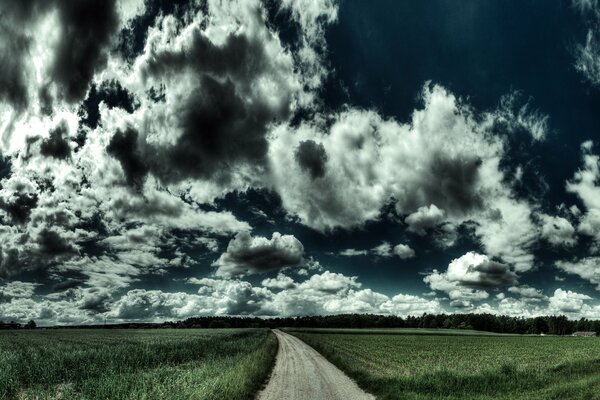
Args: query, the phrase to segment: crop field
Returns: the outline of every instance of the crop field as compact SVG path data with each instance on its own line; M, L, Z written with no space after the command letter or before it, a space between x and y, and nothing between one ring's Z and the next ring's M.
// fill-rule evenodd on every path
M246 399L256 392L271 370L277 350L277 340L268 329L206 330L187 329L183 330L62 330L0 331L0 399L202 399Z
M359 334L352 330L318 330L300 329L288 331L312 346L355 380L364 389L376 395L378 399L600 399L600 338L539 336L469 335L434 334L426 335L422 334L416 335L401 331L394 335L392 331L362 330Z

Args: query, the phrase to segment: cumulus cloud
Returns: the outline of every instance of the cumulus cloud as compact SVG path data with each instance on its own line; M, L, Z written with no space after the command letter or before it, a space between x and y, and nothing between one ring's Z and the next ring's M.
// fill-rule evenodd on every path
M588 281L596 286L596 290L600 290L600 257L587 257L579 260L569 261L562 261L560 260L556 262L556 267L570 274L574 274L587 281Z
M586 141L581 146L583 157L583 168L577 171L572 180L567 182L566 187L567 191L574 193L580 198L585 208L585 212L580 216L579 223L577 228L580 233L592 237L595 242L597 248L600 244L600 185L597 184L600 180L600 158L592 152L594 144L592 141Z
M584 302L593 298L584 294L577 293L570 290L565 290L558 288L549 299L549 309L557 313L576 313L581 311L584 305Z
M517 276L508 265L491 260L486 256L474 252L470 252L452 261L445 272L441 272L435 270L424 278L424 282L428 284L431 289L446 292L452 301L457 301L456 305L463 307L470 305L470 301L482 300L489 297L488 290L491 290L511 285L517 283Z
M525 201L517 199L504 182L504 173L498 168L506 147L501 136L490 134L490 130L499 121L494 112L477 119L471 109L441 86L425 84L422 94L423 106L413 112L410 122L402 124L372 112L350 108L330 117L333 123L325 125L316 120L294 127L283 125L274 128L269 154L273 185L282 198L284 207L304 224L321 231L331 231L337 227L350 228L379 218L382 206L394 200L397 213L403 215L410 231L424 235L428 229L440 227L441 234L451 240L440 240L452 245L452 228L468 221L476 221L475 230L487 253L504 259L524 271L533 266L532 245L538 237L532 217L532 206ZM301 166L290 148L295 149L309 141L319 146L326 158L323 174L316 179Z
M415 257L415 251L407 245L403 244L399 244L395 246L394 245L393 252L394 254L402 259L407 259Z
M419 207L417 211L407 216L405 220L408 226L408 230L416 233L420 235L425 235L427 229L435 228L445 220L445 211L440 209L434 204L427 206Z
M237 234L235 238L230 241L226 251L212 265L218 267L216 271L216 276L241 276L254 274L258 274L282 268L298 266L303 261L304 247L293 235L282 235L278 232L274 232L271 239L259 236L253 237L249 232L245 231Z

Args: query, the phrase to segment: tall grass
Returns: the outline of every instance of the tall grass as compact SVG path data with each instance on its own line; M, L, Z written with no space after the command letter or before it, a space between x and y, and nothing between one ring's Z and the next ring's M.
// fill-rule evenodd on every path
M600 341L596 338L508 336L477 336L405 335L377 334L376 330L367 334L356 334L318 333L306 331L290 331L314 348L356 380L359 385L381 399L600 399Z
M68 399L248 399L256 392L269 373L277 350L277 340L267 329L247 329L243 330L82 330L10 331L0 332L0 399L58 398Z

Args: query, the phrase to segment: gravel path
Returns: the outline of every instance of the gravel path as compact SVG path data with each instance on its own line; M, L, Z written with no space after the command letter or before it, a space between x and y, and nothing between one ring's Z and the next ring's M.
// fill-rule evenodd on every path
M312 348L297 338L278 330L274 330L279 342L279 348L275 366L268 384L257 396L257 400L371 400L375 400L375 397L363 391L351 379Z

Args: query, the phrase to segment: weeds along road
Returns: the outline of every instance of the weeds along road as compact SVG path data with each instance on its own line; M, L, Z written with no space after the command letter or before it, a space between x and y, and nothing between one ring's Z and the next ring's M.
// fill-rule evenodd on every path
M268 384L257 396L258 400L341 400L375 400L374 396L368 394L358 387L356 383L312 348L297 338L293 336L278 330L274 330L279 342L279 348L275 366Z

